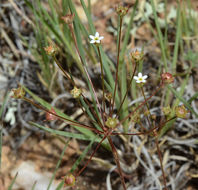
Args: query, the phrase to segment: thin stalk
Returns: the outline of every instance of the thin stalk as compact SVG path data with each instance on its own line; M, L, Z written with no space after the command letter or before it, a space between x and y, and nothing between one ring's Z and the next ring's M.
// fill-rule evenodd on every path
M52 112L48 110L42 106L38 104L37 104L31 100L25 97L24 96L23 100L33 105L39 109L43 110L44 111L57 117L58 118L63 120L67 122L68 124L75 125L75 126L85 128L93 131L99 134L103 134L103 131L101 131L87 125L78 123L78 122L70 120L71 119L67 119Z
M83 108L83 106L79 99L77 99L78 104L80 107L84 115L88 117L91 121L93 124L99 124L100 125L100 124L91 118L88 114ZM100 127L101 127L102 126L100 126Z
M142 135L149 134L155 130L160 130L161 128L162 127L167 123L175 119L176 119L176 117L172 117L172 118L166 121L161 124L159 125L161 126L156 126L153 128L145 132L133 133L120 133L112 132L111 135Z
M98 108L100 112L102 119L103 117L103 113L102 113L99 101L98 100L95 90L95 89L92 82L88 72L85 66L85 64L83 60L81 55L80 54L79 47L78 49L77 43L74 32L72 25L73 24L69 24L69 28L71 32L73 40L74 40L75 47L77 51L78 55L80 59L84 69L87 77L91 85L92 91L93 89L94 96L98 106ZM105 122L103 118L103 124Z
M139 109L144 105L145 105L145 103L153 97L164 85L162 82L160 85L153 93L150 97L146 98L147 99L138 106L139 107L135 107L137 108L133 110L130 114L120 121L120 125L121 124L124 122L129 118ZM118 124L117 127L119 126Z
M84 95L82 93L82 96L84 100L88 105L92 112L92 115L93 113L96 119L97 119L98 123L103 130L103 126L100 120L100 119L93 108L92 107L91 105Z
M162 172L164 186L164 190L168 190L166 180L165 173L163 165L162 156L159 145L158 140L157 134L154 130L155 139L155 143L157 148L158 155L160 160L160 164Z
M102 143L111 132L113 130L108 130L105 134L101 141L100 141L95 149L92 153L88 160L83 167L84 168L79 169L81 170L79 171L78 172L75 176L76 177L78 177L84 170L92 159L92 158L96 152L99 148Z
M117 59L116 72L116 77L113 96L112 106L112 110L110 114L111 116L113 113L113 109L115 101L116 92L118 81L118 76L119 64L120 60L119 62L120 56L121 41L121 35L122 23L123 19L124 18L120 17L120 21L119 25L120 23L119 32L118 47L117 55Z
M74 81L70 78L70 77L65 71L62 67L61 65L55 56L54 54L53 58L55 62L60 69L64 74L67 79L71 82L74 87L75 85Z
M115 159L118 170L118 172L120 176L121 180L124 190L128 189L126 187L126 186L122 170L120 164L119 157L116 149L114 145L110 136L107 137L112 149L112 152L114 156L114 160Z
M103 97L102 98L103 110L105 113L105 99L104 95L105 91L104 84L104 75L103 66L101 54L99 46L97 46L97 48L99 56L101 69L101 73L102 77L101 75L102 79L102 83ZM103 116L104 118L104 115Z
M154 126L152 122L150 121L151 115L148 103L146 100L146 98L143 87L141 87L141 91L144 98L144 100L146 103L147 110L149 113L150 119L148 116L146 117L150 127L153 125Z
M125 95L121 103L117 112L116 117L120 116L119 115L120 110L121 111L122 106L124 102L131 87L131 84L136 71L137 65L136 63L135 66L135 67L131 78L129 84Z

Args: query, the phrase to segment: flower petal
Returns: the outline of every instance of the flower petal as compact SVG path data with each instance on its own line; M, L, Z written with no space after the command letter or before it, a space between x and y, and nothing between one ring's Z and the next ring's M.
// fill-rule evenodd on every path
M147 74L146 76L145 74L142 78L144 79L148 78Z
M99 40L101 40L105 37L101 36L100 35Z
M95 41L94 39L89 42L92 43L92 44L96 42Z
M137 80L140 78L136 76L135 77L134 75L134 79Z
M137 80L136 83L141 83L141 81Z
M99 37L99 33L97 31L95 34L95 37Z
M89 38L93 40L95 37L96 36L90 35L89 34Z
M95 43L100 43L100 40L95 40Z
M138 73L138 76L139 78L142 77L142 73Z

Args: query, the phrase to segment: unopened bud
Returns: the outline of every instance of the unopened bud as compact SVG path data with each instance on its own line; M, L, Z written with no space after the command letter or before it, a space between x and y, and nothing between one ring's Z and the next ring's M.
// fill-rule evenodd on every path
M44 48L45 52L49 55L55 55L57 51L57 48L51 44L49 46L45 47Z
M177 106L175 109L175 113L177 117L182 118L186 118L187 116L188 111L185 107L184 105L180 106Z
M151 119L155 121L157 117L156 114L152 114L151 117Z
M106 126L110 128L115 128L117 124L118 120L116 118L108 117L107 121L105 123Z
M25 95L25 90L20 86L16 89L12 89L12 93L11 97L13 98L20 99L24 97Z
M162 80L164 84L169 84L174 82L174 78L173 75L167 72L166 73L162 73L161 76L161 80Z
M65 176L64 179L64 187L68 186L72 186L71 187L75 185L75 177L71 174L69 174Z
M135 112L132 117L132 121L135 123L139 123L140 121L140 116L139 112Z
M68 14L64 16L61 17L62 20L67 24L71 24L73 22L75 14L74 13L72 14Z
M171 109L169 105L167 107L163 107L162 110L164 114L164 115L168 116L171 112Z
M54 109L52 108L49 110L50 112L46 112L46 119L47 121L54 121L54 120L57 120L57 117L54 114L57 114ZM53 115L52 113L54 113ZM51 113L50 113L51 112Z
M116 11L117 13L120 17L124 17L128 12L129 8L127 7L125 7L120 5L116 7Z
M75 86L70 92L74 99L75 98L79 98L81 95L82 94L82 90L78 88Z

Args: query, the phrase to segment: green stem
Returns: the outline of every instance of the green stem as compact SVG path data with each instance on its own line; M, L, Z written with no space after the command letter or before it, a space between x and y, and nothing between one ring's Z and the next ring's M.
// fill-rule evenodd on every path
M123 105L129 91L130 90L132 81L136 71L137 65L136 63L135 66L135 67L131 78L126 92L124 97L121 103L117 112L116 117L120 116L119 115L120 110L121 112L122 105Z

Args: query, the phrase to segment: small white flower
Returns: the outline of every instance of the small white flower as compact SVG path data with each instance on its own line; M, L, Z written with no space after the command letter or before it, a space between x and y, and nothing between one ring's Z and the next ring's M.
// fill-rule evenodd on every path
M96 44L95 43L99 44L100 42L104 37L103 36L99 36L99 33L97 32L96 31L95 36L91 35L89 35L89 38L91 39L90 43L94 44L92 43Z
M138 76L134 76L134 78L136 81L136 83L145 83L146 82L145 78L146 80L148 76L146 75L142 76L142 73L138 73Z

